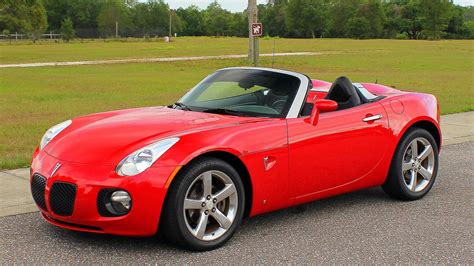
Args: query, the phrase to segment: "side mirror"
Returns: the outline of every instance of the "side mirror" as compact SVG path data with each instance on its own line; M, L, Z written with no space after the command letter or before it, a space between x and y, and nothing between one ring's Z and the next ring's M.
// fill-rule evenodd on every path
M331 100L323 99L319 99L314 102L313 107L309 121L308 121L311 125L316 126L318 122L320 113L335 111L337 110L338 106L337 102Z
M327 112L336 111L338 107L338 103L332 100L322 99L320 99L315 101L314 106L316 108L322 113Z

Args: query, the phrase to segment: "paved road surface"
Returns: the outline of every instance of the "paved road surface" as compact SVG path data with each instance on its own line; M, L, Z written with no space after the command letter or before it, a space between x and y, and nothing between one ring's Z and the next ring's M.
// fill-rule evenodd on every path
M474 142L446 146L442 151L440 171L437 182L429 195L418 202L401 202L390 199L379 189L370 189L308 204L301 208L294 208L256 217L247 221L231 241L224 248L204 253L194 253L181 250L153 238L128 238L80 233L63 230L44 223L37 213L5 217L0 219L0 264L11 263L143 263L147 262L164 263L236 263L240 264L253 263L372 263L410 263L439 264L451 263L474 264L474 170Z

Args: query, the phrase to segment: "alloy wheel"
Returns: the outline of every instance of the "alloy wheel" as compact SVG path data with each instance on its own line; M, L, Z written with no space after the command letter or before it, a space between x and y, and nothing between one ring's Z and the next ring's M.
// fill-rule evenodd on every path
M223 172L215 170L211 170L200 174L191 184L186 193L183 205L184 216L186 225L189 231L199 240L208 241L216 240L227 232L234 222L238 208L238 194L235 184L229 176Z
M433 149L429 141L422 137L418 137L412 140L404 152L402 166L402 174L405 186L412 192L420 192L427 188L432 178L435 164L435 159Z

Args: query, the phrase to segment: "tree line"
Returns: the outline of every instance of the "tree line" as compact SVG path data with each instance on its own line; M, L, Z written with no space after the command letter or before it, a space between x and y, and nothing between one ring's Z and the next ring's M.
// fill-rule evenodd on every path
M82 38L113 37L117 34L122 37L134 37L147 38L167 35L171 25L171 32L183 36L248 36L248 20L246 11L238 12L231 12L222 8L216 0L204 9L193 6L173 10L162 0L150 0L146 3L135 0L2 0L0 4L0 30L3 34L16 33L27 33L33 40L37 40L44 31L60 33L67 41L75 36ZM271 36L305 38L355 38L359 39L378 38L421 39L474 39L474 7L464 7L453 4L451 0L274 0L272 4L258 5L259 21L263 23L265 35Z

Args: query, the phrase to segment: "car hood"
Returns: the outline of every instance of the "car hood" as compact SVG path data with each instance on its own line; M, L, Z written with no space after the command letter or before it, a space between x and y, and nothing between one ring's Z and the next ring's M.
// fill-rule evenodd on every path
M138 149L151 143L165 138L187 134L198 131L209 130L226 126L236 126L242 123L263 120L258 118L241 117L221 115L197 112L177 110L165 107L152 107L97 114L78 118L73 120L73 124L62 132L47 145L44 150L50 155L62 161L89 164L115 165L126 156Z

